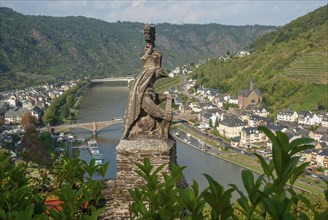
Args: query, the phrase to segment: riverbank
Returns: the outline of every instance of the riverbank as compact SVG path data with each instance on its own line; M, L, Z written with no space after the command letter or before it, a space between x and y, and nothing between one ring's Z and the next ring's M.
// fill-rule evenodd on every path
M188 133L194 138L202 141L210 146L211 150L206 151L201 149L186 142L180 138L175 135L174 136L181 141L186 144L200 151L208 154L228 162L240 167L244 169L247 169L258 174L262 174L263 172L259 162L257 158L248 156L246 155L235 152L220 150L220 146L210 141L209 137L196 133L187 127L180 124L176 128L183 132ZM311 181L312 185L302 181L298 180L293 187L305 192L323 196L324 195L323 190L325 189L318 186L314 185Z
M65 123L70 123L68 124L74 123L76 122L79 109L84 97L84 95L89 87L91 86L91 82L90 81L86 81L86 84L84 85L80 88L77 91L74 95L76 97L77 97L74 104L72 108L70 108L69 118L65 118Z

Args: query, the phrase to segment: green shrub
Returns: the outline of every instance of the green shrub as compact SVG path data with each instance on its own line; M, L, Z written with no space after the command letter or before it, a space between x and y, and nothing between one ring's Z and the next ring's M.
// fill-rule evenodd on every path
M27 166L26 163L15 163L11 162L8 154L0 154L0 219L50 219L58 220L67 219L96 219L104 209L102 204L103 196L101 192L103 185L102 181L91 180L93 175L98 171L104 178L108 164L100 165L95 165L95 159L91 160L89 164L77 158L69 159L63 157L58 159L51 172L34 164L31 166ZM53 197L58 198L61 202L62 211L49 210L49 216L44 212L46 211L45 200ZM81 208L83 204L88 204L88 207ZM89 176L84 177L85 171Z
M172 164L171 174L163 173L164 182L159 181L159 173L163 166L158 167L155 171L147 158L145 159L143 164L137 164L139 169L135 171L145 180L145 184L129 191L133 201L131 208L132 219L174 219L178 218L193 219L279 219L308 219L312 216L316 219L328 219L328 210L324 208L316 209L319 206L311 203L309 199L294 189L293 185L298 178L303 172L308 163L299 164L300 157L295 155L300 152L312 148L312 139L304 138L297 139L289 143L288 138L284 133L280 132L273 133L265 127L259 127L259 129L266 134L273 144L272 151L272 160L267 163L261 155L254 154L259 160L264 173L255 179L252 172L247 170L242 171L242 179L243 185L246 190L246 194L233 184L226 190L210 176L204 174L207 180L209 185L203 192L199 192L198 184L194 181L191 187L182 189L178 188L175 184L182 178L182 174L183 167ZM236 203L231 202L231 197L233 192L237 192L239 196ZM325 190L326 201L328 201L328 190ZM322 206L327 208L326 203Z

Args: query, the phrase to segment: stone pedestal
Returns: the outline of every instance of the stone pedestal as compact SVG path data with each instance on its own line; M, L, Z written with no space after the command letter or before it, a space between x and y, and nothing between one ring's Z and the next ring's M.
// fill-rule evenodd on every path
M143 179L133 170L137 169L136 163L143 163L144 158L148 158L155 169L162 164L166 164L162 171L169 172L169 166L170 162L176 162L176 143L173 139L165 140L139 139L137 140L121 140L116 149L117 155L117 178L114 180L109 180L107 183L107 187L104 191L106 198L106 209L102 216L102 219L130 219L130 215L129 208L132 203L128 190L134 188L143 184Z

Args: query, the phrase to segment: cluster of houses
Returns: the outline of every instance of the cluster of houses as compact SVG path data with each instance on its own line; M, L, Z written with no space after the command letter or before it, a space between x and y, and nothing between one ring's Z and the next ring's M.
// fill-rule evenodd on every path
M43 114L47 106L49 106L52 101L57 98L65 91L76 84L76 82L71 82L58 87L58 88L53 85L46 84L42 86L33 88L29 88L22 90L18 91L2 92L0 95L0 118L2 122L0 125L0 147L3 145L9 144L13 142L12 135L15 134L20 136L24 134L24 129L19 126L21 119L25 113L30 112L32 116L36 118L40 121ZM16 144L17 145L21 144L19 140Z
M52 101L61 95L65 91L76 84L76 82L71 82L61 86L58 88L52 85L46 84L42 86L13 92L3 92L1 96L0 103L1 112L0 116L5 120L5 124L19 124L22 117L25 113L29 112L39 120L40 120L46 107L50 105Z
M170 77L172 77L180 75L184 75L188 74L192 72L192 67L189 65L185 65L181 67L176 67L169 72L168 75ZM197 66L198 68L199 63Z
M263 156L271 157L271 144L266 136L257 129L258 126L265 126L274 132L281 131L285 133L290 140L302 137L308 137L315 140L315 148L303 153L302 160L311 162L311 164L326 168L328 168L328 112L322 112L316 113L309 111L302 111L298 112L284 109L278 112L277 117L275 121L268 117L269 111L261 106L263 96L260 90L254 86L251 80L249 89L245 90L240 90L237 97L221 94L212 89L197 88L190 96L198 99L198 102L181 104L178 99L179 109L181 114L187 114L198 113L198 128L202 130L207 129L216 129L223 138L231 140L231 146L242 148L247 151L254 151L258 150ZM195 88L195 80L190 80L184 85L189 92L191 88ZM225 110L223 107L224 103L234 104L237 108L232 108Z

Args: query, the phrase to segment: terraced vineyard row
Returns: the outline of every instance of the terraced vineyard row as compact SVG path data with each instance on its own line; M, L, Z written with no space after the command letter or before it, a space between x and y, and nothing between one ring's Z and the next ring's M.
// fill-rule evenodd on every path
M328 84L328 58L326 53L317 53L315 54L309 54L303 55L299 57L294 61L291 63L290 67L286 69L281 73L284 75L294 80L301 81L306 81L312 83Z

